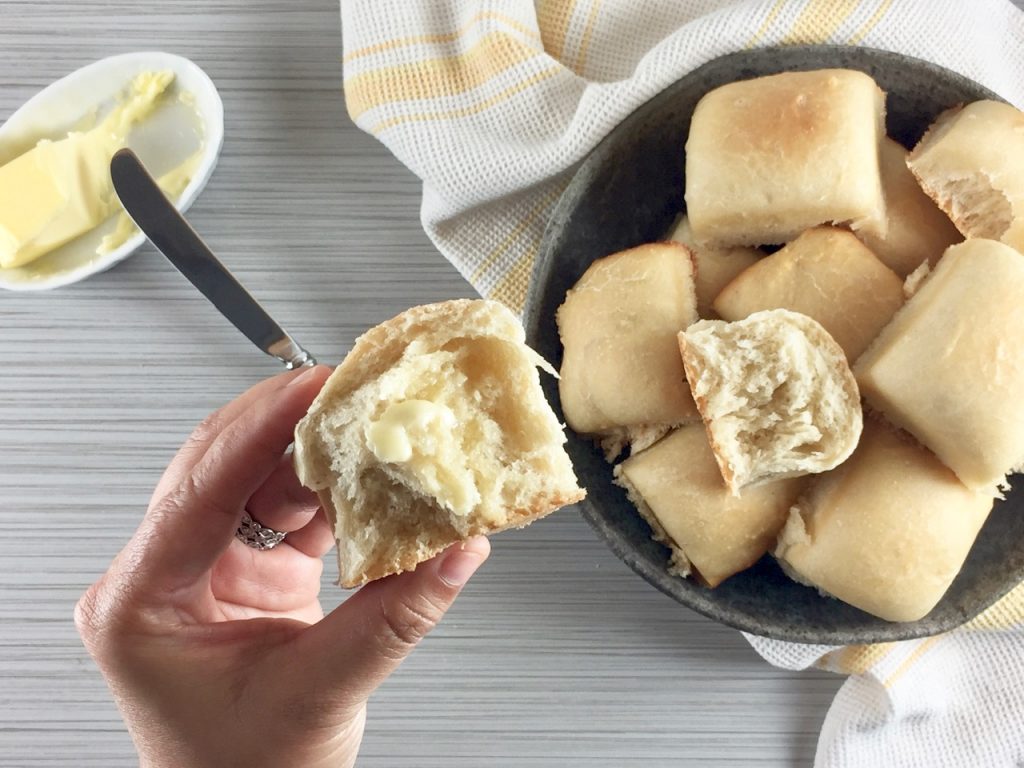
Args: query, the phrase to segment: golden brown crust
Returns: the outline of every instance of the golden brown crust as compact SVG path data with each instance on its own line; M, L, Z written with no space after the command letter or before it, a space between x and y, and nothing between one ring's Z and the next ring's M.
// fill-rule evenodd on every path
M902 280L862 242L848 230L829 226L818 226L807 230L780 250L747 269L727 285L715 300L713 306L721 317L730 321L740 320L758 311L773 309L787 309L815 319L839 344L851 362L862 353L903 303Z
M735 483L736 476L725 456L726 452L721 445L717 443L710 427L707 412L708 401L706 397L694 394L694 400L703 422L704 429L714 457L727 487L735 494L738 490ZM688 382L698 378L698 362L688 348L687 340L684 332L680 332L677 338Z
M686 199L690 225L697 244L724 247L787 242L809 227L824 223L849 223L854 229L885 233L885 211L877 160L877 144L884 132L884 94L865 72L831 69L800 72L788 72L726 84L704 95L694 110L686 147Z
M478 524L471 526L464 536L456 536L443 543L424 550L403 550L399 557L388 562L378 561L371 563L362 573L360 579L354 580L339 579L338 584L345 588L357 588L377 579L415 569L421 563L437 555L449 547L477 535L490 535L512 529L521 529L563 507L580 502L585 498L586 492L580 488L572 494L558 493L550 496L537 498L529 509L517 509L510 512L508 521L501 525ZM328 519L333 523L333 515L328 511ZM332 508L325 506L325 510Z
M694 281L694 256L687 247L674 241L641 245L594 261L569 292L555 315L564 352L558 389L567 424L579 434L601 438L618 436L624 431L641 425L678 424L698 417L685 383L681 363L674 353L674 334L698 319Z

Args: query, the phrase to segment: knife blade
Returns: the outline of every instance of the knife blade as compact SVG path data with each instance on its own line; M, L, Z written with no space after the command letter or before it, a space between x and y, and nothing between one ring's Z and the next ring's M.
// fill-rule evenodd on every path
M243 334L265 353L281 361L287 369L315 365L315 359L284 330L222 264L187 221L164 194L137 156L129 149L121 149L113 155L110 167L113 186L126 212L157 249Z

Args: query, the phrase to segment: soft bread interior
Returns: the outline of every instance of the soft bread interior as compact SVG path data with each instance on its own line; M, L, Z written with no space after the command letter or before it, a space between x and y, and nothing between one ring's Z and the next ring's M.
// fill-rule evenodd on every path
M1024 113L1008 104L983 100L950 110L940 115L908 157L907 164L923 189L953 221L961 232L968 237L999 240L1019 250L1024 248Z
M994 187L991 177L983 172L977 172L968 176L949 178L934 182L931 188L942 206L950 211L953 218L973 237L999 240L1013 224L1013 212L1009 201L1002 191Z
M862 419L858 390L841 348L815 320L787 310L768 310L736 322L701 321L679 336L685 369L723 475L732 492L737 495L742 487L771 479L825 471L842 462L854 450L861 431Z
M521 525L582 497L563 445L565 438L562 429L543 396L536 367L541 360L522 343L521 330L513 321L511 335L473 327L471 316L469 325L445 334L422 333L409 337L399 321L384 338L358 342L352 354L358 356L379 352L391 365L350 387L348 380L360 366L340 367L297 430L297 464L302 482L317 490L332 514L339 551L341 581L346 587L411 567L459 539ZM396 461L386 445L373 442L381 428L396 429L404 452ZM414 418L395 421L394 415L407 406L420 409ZM438 308L433 315L436 323L460 322ZM336 392L330 385L339 376ZM492 306L490 312L509 312Z

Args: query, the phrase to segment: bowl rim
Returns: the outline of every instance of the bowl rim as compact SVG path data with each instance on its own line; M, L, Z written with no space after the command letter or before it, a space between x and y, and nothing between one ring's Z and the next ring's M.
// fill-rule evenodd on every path
M709 69L722 66L732 61L762 61L776 55L798 56L804 53L822 57L838 58L844 54L863 55L883 63L905 65L909 62L922 69L935 71L947 81L984 94L987 99L1007 101L986 87L955 71L921 58L865 46L823 44L812 45L774 46L733 52L709 59L686 73L636 108L608 132L572 170L571 178L556 203L545 227L531 274L523 315L528 344L537 346L542 320L543 285L547 283L555 266L554 254L563 244L562 232L567 221L575 209L576 193L584 184L589 169L601 166L615 150L628 126L639 123L649 114L656 113L670 92ZM915 622L885 622L864 612L866 619L882 623L855 633L845 630L808 628L808 637L800 637L762 624L749 614L724 616L713 609L713 591L705 589L709 600L699 600L673 587L680 577L668 575L666 563L658 567L610 531L610 525L589 496L578 504L582 516L606 546L633 571L651 585L677 602L721 624L763 637L804 644L858 644L897 641L926 637L951 630L969 621L1024 581L1024 566L1016 570L1016 581L1008 580L1003 589L995 590L986 604L976 611L951 612L943 619L924 618ZM828 64L818 63L805 69L827 68ZM775 72L794 71L794 67L779 67Z

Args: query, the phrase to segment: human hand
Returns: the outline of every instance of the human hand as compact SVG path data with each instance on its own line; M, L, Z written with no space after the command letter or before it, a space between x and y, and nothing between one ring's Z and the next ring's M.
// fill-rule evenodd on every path
M210 766L332 766L353 766L363 731L367 698L441 618L490 549L483 537L452 548L415 570L366 585L325 618L318 600L323 555L334 545L332 532L315 495L300 486L285 452L295 427L330 372L317 367L263 381L204 421L175 456L155 491L140 527L106 572L81 598L75 612L76 626L110 686L146 768ZM256 551L233 537L244 508L265 526L289 533L284 542L272 550Z

